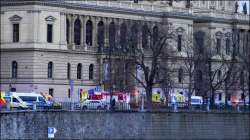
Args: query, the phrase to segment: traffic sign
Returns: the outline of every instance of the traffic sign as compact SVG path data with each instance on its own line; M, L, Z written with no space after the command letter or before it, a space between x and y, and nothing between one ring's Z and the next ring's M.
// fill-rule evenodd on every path
M54 138L55 133L57 132L56 128L52 127L48 127L48 138Z

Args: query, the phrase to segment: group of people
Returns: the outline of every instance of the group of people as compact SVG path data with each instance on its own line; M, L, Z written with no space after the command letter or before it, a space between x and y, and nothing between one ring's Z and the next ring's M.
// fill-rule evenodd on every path
M4 96L0 91L0 110L6 106L6 102L4 98Z

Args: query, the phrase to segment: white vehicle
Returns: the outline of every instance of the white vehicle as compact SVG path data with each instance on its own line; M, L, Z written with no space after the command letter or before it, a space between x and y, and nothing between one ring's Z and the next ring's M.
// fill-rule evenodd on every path
M25 102L18 96L16 94L10 93L10 96L4 96L5 100L9 100L10 104L11 109L12 108L21 109L28 109L28 106L26 102Z
M21 99L25 102L26 102L27 106L30 108L32 108L34 103L36 103L37 108L47 109L51 107L51 105L47 103L43 96L39 94L35 93L21 93L13 92L12 94L19 97Z
M88 100L84 101L82 104L81 102L80 108L84 110L89 109L96 109L100 110L103 109L107 109L107 103L106 105L103 101L99 100Z
M191 105L195 106L199 106L203 104L203 98L200 96L191 96Z

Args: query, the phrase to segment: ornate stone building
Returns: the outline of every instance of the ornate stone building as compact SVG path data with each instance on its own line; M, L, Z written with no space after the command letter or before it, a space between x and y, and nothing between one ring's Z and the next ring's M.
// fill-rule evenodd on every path
M104 88L106 76L108 55L106 50L116 44L126 40L129 31L136 31L141 37L143 25L147 25L148 28L152 30L160 24L165 21L171 24L173 29L178 30L189 35L201 30L212 35L219 33L223 36L221 43L224 44L228 34L232 32L233 26L245 33L249 33L249 16L241 14L235 10L235 1L183 1L156 1L152 0L148 1L143 0L137 1L69 1L64 0L56 1L25 1L17 0L7 1L1 1L1 86L1 90L4 91L11 89L20 92L46 92L51 94L55 97L67 100L71 97L77 99L79 95L77 93L80 88L86 90L100 85ZM120 81L117 80L114 86L125 89L131 89L133 78L126 75L128 69L132 71L133 67L122 65L111 65L113 68L118 67L116 72L118 79L124 79ZM175 89L182 91L186 85L177 83ZM74 81L74 92L70 95L70 81ZM138 40L138 45L142 45L142 40ZM179 66L175 66L178 72ZM225 48L221 48L224 53ZM119 58L115 60L119 63Z

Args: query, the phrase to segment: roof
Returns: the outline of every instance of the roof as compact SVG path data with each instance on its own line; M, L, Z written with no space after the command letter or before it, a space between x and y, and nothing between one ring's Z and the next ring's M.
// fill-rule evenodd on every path
M19 92L12 92L11 91L12 95L21 96L40 96L43 97L39 94L34 92L29 93L27 92L21 92L23 93Z

